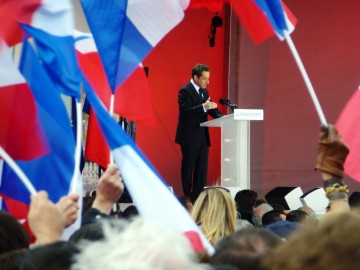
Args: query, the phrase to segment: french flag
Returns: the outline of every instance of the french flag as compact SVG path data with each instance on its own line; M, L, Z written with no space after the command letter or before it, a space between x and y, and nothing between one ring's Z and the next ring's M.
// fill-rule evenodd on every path
M129 77L157 43L183 19L185 10L189 4L189 0L155 0L149 1L127 0L113 0L103 1L81 0L82 6L101 58L108 80L112 93Z
M12 60L10 49L3 43L0 53L0 121L1 125L0 132L0 146L15 160L32 160L48 153L48 144L42 127L40 123L38 112L34 97L25 80L16 67Z
M139 123L151 125L155 125L155 118L152 106L149 84L144 69L142 65L138 65L135 71L126 79L124 83L119 86L115 92L115 97L114 112L128 119ZM83 33L77 32L75 45L79 64L81 70L89 80L95 92L106 107L109 108L110 104L111 92L107 78L104 70L92 35ZM88 127L85 150L85 157L90 160L100 165L101 167L106 168L110 161L110 152L96 119L93 114L93 110L90 110Z
M23 29L34 38L37 51L44 67L52 82L60 93L80 99L80 76L75 52L73 35L74 29L74 22L73 9L71 0L44 0L40 1L35 1L37 7L31 15L29 19L24 19L18 16L17 19ZM31 2L35 2L30 0L25 0L23 4L25 6Z
M281 41L284 39L284 31L288 34L292 33L297 22L297 19L283 2L279 0L217 0L212 1L198 0L191 0L189 8L199 8L203 7L213 11L220 11L224 3L230 4L235 13L255 44L260 44L272 36L277 35ZM214 9L218 6L218 10Z
M49 197L55 204L63 196L68 194L74 169L74 159L75 143L73 133L65 106L58 91L52 84L46 73L40 63L32 47L24 39L20 65L20 69L30 86L39 112L40 122L48 142L50 153L29 161L18 161L17 164L27 176L36 190L47 190ZM5 196L5 204L14 205L11 200L19 202L22 205L29 205L30 201L30 196L29 192L15 173L4 163L0 188L0 192ZM34 134L27 134L27 136L23 135L22 140L34 140ZM21 107L20 101L17 107ZM25 111L23 116L27 116Z
M344 166L345 173L360 183L360 169L359 165L360 155L360 125L359 127L360 119L360 111L359 107L360 101L360 85L344 108L336 122L336 126L339 132L342 136L345 143L349 146L350 150L349 154L346 159Z
M203 251L207 250L209 254L214 254L214 249L204 236L192 218L171 192L167 186L155 170L143 155L129 136L124 132L110 115L84 78L83 84L89 101L96 114L96 116L113 155L114 159L120 170L123 177L124 182L130 193L134 203L143 217L155 223L162 224L168 227L179 231L185 234L191 242L195 251Z

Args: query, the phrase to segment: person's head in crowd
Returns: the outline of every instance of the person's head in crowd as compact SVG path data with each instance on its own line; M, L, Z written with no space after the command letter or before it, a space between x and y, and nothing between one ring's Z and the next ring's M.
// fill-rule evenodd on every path
M278 235L280 237L285 240L289 238L290 234L291 235L299 229L301 228L299 223L298 222L294 222L283 220L279 221L277 221L266 226L266 230L267 229Z
M311 226L311 224L316 224L317 222L317 217L315 212L311 207L307 206L301 206L303 207L299 207L298 210L301 210L307 213L309 218L309 222Z
M272 210L273 210L273 208L270 204L264 203L263 203L259 205L255 208L254 215L254 224L257 226L262 226L262 218L264 214Z
M267 203L265 199L259 198L257 199L256 199L255 203L255 207L256 207L262 204Z
M358 191L354 191L354 193L353 191L349 197L349 205L351 209L358 208L360 208L360 192Z
M35 270L41 269L62 270L70 270L73 262L73 256L79 252L78 248L72 243L60 241L50 244L43 245L31 249L27 252L19 259L18 264L18 269Z
M10 214L0 209L0 254L15 250L28 249L30 244L29 235L25 229L22 224L21 224Z
M284 212L279 210L270 210L263 215L262 220L262 225L265 226L269 225L270 224L278 221L282 221L286 219L286 216Z
M263 259L268 255L269 251L273 249L282 243L282 241L280 237L264 228L253 227L251 228L246 228L238 231L220 240L216 246L215 245L216 251L212 257L210 263L213 265L230 265L242 270L260 270L267 269L262 266Z
M134 205L129 205L124 211L122 216L126 219L130 219L135 217L139 215L139 213L137 207Z
M20 264L19 261L22 257L27 251L26 249L21 249L17 250L12 250L12 251L1 254L0 255L0 269L3 270L15 270L19 269Z
M257 194L255 191L247 189L245 189L237 192L234 199L235 199L236 207L239 212L243 211L247 211L251 212L254 211L255 205L257 198Z
M70 242L76 243L82 240L95 241L100 240L104 238L104 235L101 222L95 222L97 223L92 223L81 226L78 230L73 233L69 239L69 243Z
M350 212L335 212L323 216L320 220L319 224L308 229L302 230L295 234L286 242L277 248L271 256L267 258L266 265L273 270L302 270L306 269L319 270L324 269L328 270L349 269L356 269L360 262L360 249L359 251L360 236L357 232L359 228L360 218L358 214Z
M193 205L191 198L188 196L184 195L179 197L178 198L179 201L190 214L192 213Z
M309 224L309 219L308 215L305 211L299 210L293 210L288 213L287 212L286 219L287 221L296 222L305 226L308 226Z
M192 217L199 226L201 230L210 243L214 244L223 237L232 233L236 230L236 224L237 214L234 201L229 191L224 188L218 187L210 187L203 190L195 202L192 213Z
M113 270L152 269L163 270L192 269L196 270L201 269L209 269L209 267L199 263L197 255L193 249L188 238L180 232L166 228L157 224L152 223L138 216L130 221L123 220L119 220L111 226L105 221L103 222L105 239L101 241L80 244L80 253L76 255L72 270L86 270L90 269L95 270Z

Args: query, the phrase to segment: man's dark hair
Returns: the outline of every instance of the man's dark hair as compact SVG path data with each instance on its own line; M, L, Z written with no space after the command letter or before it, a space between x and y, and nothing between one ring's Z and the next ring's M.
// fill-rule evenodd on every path
M216 251L210 262L213 265L230 265L234 266L238 269L247 270L261 270L265 269L262 265L262 260L267 255L270 250L276 247L282 242L281 238L264 228L256 227L246 228L237 231L219 241L215 247Z
M360 193L359 191L355 191L349 196L348 203L349 201L349 206L352 208L356 207L360 207Z
M202 76L202 72L206 71L208 72L210 71L209 67L203 64L197 64L193 67L192 72L192 78L194 78L194 76L200 77Z
M263 226L266 226L277 221L282 221L282 219L281 215L285 215L285 213L279 210L272 210L264 214L262 218L262 222Z
M291 210L286 216L286 220L289 221L301 223L308 217L308 215L305 211L299 210Z
M0 210L0 254L14 250L23 249L28 249L30 242L28 233L22 225L10 214L4 211Z
M235 198L236 207L238 211L253 211L254 206L255 208L255 203L257 198L257 194L255 191L247 189L243 189L245 190L238 191L236 194L234 200Z

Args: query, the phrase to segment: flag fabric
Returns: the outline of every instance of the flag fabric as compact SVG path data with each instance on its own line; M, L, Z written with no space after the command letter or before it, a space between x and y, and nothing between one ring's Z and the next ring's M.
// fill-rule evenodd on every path
M344 108L336 122L336 126L339 132L342 136L345 143L349 146L350 150L349 154L346 159L344 166L345 173L360 183L360 169L359 165L360 155L360 113L359 107L360 103L360 85Z
M155 124L155 118L152 106L149 84L144 70L142 66L138 66L134 72L125 81L118 89L115 93L115 98L114 111L115 113L138 123L153 125ZM79 64L81 70L86 76L93 87L96 93L107 108L109 108L111 92L97 49L91 34L77 32L75 45ZM96 119L90 110L89 117L88 126L85 149L85 157L90 160L100 165L101 167L106 168L110 161L110 151L100 129Z
M196 251L204 251L205 249L212 255L214 250L210 243L205 238L192 218L172 193L152 166L147 160L135 144L133 140L118 126L116 122L110 115L84 78L83 84L89 101L95 112L105 138L108 143L116 163L119 167L124 182L129 191L134 203L138 208L140 215L151 221L182 232L188 237Z
M40 121L34 97L25 80L16 67L12 60L10 51L4 43L0 55L0 121L1 125L0 134L0 146L15 160L30 160L45 155L48 151L48 145Z
M182 20L184 16L184 10L188 7L189 0L154 0L150 1L140 0L117 0L101 1L81 0L81 2L87 21L95 40L106 74L112 92L114 92L130 75L138 66L158 42Z
M297 19L283 2L279 0L236 0L238 1L226 0L209 1L199 0L191 0L189 8L198 8L203 7L213 11L216 6L222 7L221 2L230 4L241 23L247 31L255 44L259 44L276 34L281 40L284 38L284 30L289 34L293 31L297 22Z
M75 97L80 101L80 80L78 66L75 53L73 31L74 33L74 27L73 8L70 0L42 0L40 6L32 13L31 21L18 18L18 22L21 23L21 27L34 38L37 51L45 69L49 76L52 82L58 89L62 93L69 96Z
M52 84L46 73L42 67L32 47L24 40L20 66L21 71L29 84L35 98L40 117L40 121L48 141L50 152L42 157L28 161L22 161L16 162L32 183L36 190L46 190L49 195L49 199L56 203L63 196L68 194L74 169L74 158L75 144L74 137L67 112L59 93ZM0 189L1 193L14 200L24 204L29 205L30 201L30 195L28 191L14 172L4 163ZM33 136L29 134L29 138L33 139Z

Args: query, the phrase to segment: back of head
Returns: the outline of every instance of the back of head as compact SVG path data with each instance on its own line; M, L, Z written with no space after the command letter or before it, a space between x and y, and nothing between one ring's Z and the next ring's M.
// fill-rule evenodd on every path
M360 251L359 249L360 235L356 233L358 230L360 222L360 215L349 212L335 212L332 214L324 216L318 226L315 226L306 230L302 230L295 234L286 242L275 250L271 257L267 259L266 265L273 270L280 270L289 269L293 270L316 269L338 270L339 269L355 269L360 263Z
M350 208L357 208L355 207L359 208L360 206L360 192L356 191L354 191L349 197L348 201L349 203Z
M81 253L76 256L72 270L86 270L90 269L97 270L115 270L119 269L126 270L142 270L155 269L159 270L194 269L207 269L198 263L197 256L193 250L188 239L181 233L147 221L140 217L128 221L124 220L119 220L111 226L107 221L103 221L105 240L81 245Z
M286 216L286 220L288 221L302 223L300 224L305 223L308 218L308 217L307 213L301 210L291 210Z
M4 211L0 210L0 254L14 250L23 249L28 249L29 245L29 235L25 229L13 216L8 213Z
M256 270L265 269L262 265L262 260L268 255L269 251L273 249L282 243L282 240L278 236L264 228L252 227L254 228L246 228L238 231L222 239L216 246L216 251L214 255L211 259L211 264L216 265L231 265L243 270Z
M40 246L30 250L24 254L19 263L20 265L18 269L35 270L41 269L62 270L70 270L73 262L73 256L78 252L78 248L74 244L67 242L56 242L56 243Z
M262 225L262 218L264 214L274 209L273 208L270 204L265 203L261 203L263 204L258 205L255 210L255 225L260 226Z
M263 215L262 220L262 225L265 226L266 226L272 223L283 220L285 219L285 215L282 211L278 210L271 210L269 211Z
M236 207L238 211L253 211L254 209L257 197L257 193L255 191L246 189L245 190L241 190L236 193L235 198Z
M200 227L205 236L210 242L210 243L214 244L223 237L232 233L236 230L236 224L237 214L234 202L229 192L226 191L222 188L207 188L202 191L196 201L193 208L192 215L195 221Z
M125 209L123 213L123 217L126 219L128 219L138 216L139 214L137 207L135 205L131 205L129 206Z

